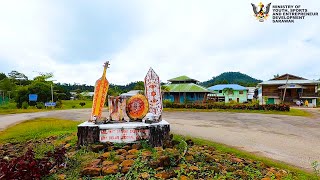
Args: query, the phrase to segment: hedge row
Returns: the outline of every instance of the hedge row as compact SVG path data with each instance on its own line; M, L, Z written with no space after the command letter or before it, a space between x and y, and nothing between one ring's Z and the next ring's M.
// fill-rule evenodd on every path
M266 105L250 104L229 104L221 103L201 104L184 104L170 103L166 103L165 106L167 108L185 108L204 109L231 109L250 110L265 110L284 111L290 111L290 105L284 104L270 104Z

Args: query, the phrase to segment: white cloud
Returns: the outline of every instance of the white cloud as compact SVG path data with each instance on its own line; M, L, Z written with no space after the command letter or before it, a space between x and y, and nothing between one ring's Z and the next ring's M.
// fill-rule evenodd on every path
M130 7L126 6L126 11L136 19L135 25L140 26L141 31L130 38L109 57L105 54L98 55L99 59L79 59L79 64L57 60L55 54L68 54L68 48L63 43L69 32L78 30L72 28L74 23L81 23L81 19L75 19L69 11L70 6L64 7L62 3L49 4L43 1L29 1L23 4L19 0L19 6L15 6L18 2L1 4L0 9L0 27L0 71L7 69L14 69L32 75L31 71L54 72L56 79L61 82L94 84L95 80L101 76L104 58L111 58L111 65L108 71L108 78L111 83L120 84L126 84L132 81L142 80L151 65L159 75L162 81L181 75L186 75L203 81L226 71L239 71L260 79L265 80L278 73L292 73L313 79L317 73L320 62L317 58L320 56L320 30L319 17L309 17L304 21L298 21L294 24L272 24L270 19L263 23L257 22L253 17L251 1L218 2L214 1L137 1L133 7L140 10L130 11ZM315 7L320 7L317 1L311 1L307 3L299 1L290 1L290 4L300 4L312 11L316 11ZM277 1L277 4L288 4L288 1ZM127 22L117 22L115 16L115 23L125 23ZM103 7L97 10L102 11ZM99 12L89 12L99 14ZM111 44L115 42L105 42Z

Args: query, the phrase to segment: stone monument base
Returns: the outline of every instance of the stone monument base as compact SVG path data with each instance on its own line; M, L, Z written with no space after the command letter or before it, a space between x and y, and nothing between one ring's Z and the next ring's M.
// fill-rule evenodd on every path
M135 143L142 140L147 140L152 147L163 146L164 142L170 139L170 125L167 121L163 120L161 122L149 124L141 122L130 122L107 124L96 124L92 122L85 122L79 125L78 126L78 134L77 132L78 139L78 143L77 141L78 146L91 144L100 142L125 143Z

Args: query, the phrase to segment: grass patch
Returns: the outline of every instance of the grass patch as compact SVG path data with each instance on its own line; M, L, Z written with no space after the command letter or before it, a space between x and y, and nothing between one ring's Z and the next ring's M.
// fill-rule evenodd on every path
M36 144L34 148L33 149L35 153L35 158L39 159L44 157L45 154L50 151L53 152L55 147L53 144L47 144L44 143L40 144Z
M50 179L54 179L52 180L59 179L57 174L65 174L68 180L69 179L77 179L80 177L81 173L80 173L83 168L94 159L96 159L102 155L101 153L95 153L91 151L87 148L89 147L81 147L81 149L77 150L73 155L67 158L67 160L66 164L68 164L68 170L64 169L62 169L58 170L58 173L56 173L47 178ZM88 179L90 179L89 176Z
M49 107L42 109L37 109L37 108L33 106L29 106L29 108L27 109L17 109L15 103L10 103L3 105L0 106L0 115L10 114L27 113L41 112L48 111L56 110L69 109L75 109L88 108L92 108L92 100L63 100L62 103L62 108L57 108L51 109L53 108ZM84 102L85 104L83 107L82 105L81 107L80 102Z
M63 100L62 103L62 109L68 109L83 108L92 108L92 100ZM84 102L86 104L82 107L80 104L80 102Z
M25 121L12 127L10 127L5 130L0 132L0 143L11 142L20 142L39 139L51 136L58 136L75 132L77 131L77 126L79 122L68 120L64 120L52 118L37 118L37 119Z
M320 177L315 174L311 173L300 169L291 165L286 164L286 163L274 160L264 157L258 156L254 154L233 148L223 144L210 141L199 138L194 138L189 136L175 135L174 134L174 139L179 139L177 140L184 139L192 139L192 140L195 144L202 145L211 146L215 148L219 151L225 153L230 153L235 155L238 157L245 158L253 160L262 162L267 165L272 167L276 167L281 169L285 169L290 171L296 174L298 180L318 180L319 178Z
M0 111L0 115L11 114L26 113L40 112L49 111L45 109L1 109Z
M255 110L246 110L228 109L191 109L183 108L185 109L175 108L164 108L164 111L171 112L211 112L223 112L242 113L251 113L270 114L283 115L296 116L311 117L312 115L312 114L306 111L298 109L295 109L291 108L290 111L273 111Z

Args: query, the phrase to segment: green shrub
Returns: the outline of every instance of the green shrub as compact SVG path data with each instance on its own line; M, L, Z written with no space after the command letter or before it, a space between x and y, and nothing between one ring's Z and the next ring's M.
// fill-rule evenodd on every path
M171 104L167 104L166 108L186 108L205 109L231 109L250 110L262 110L285 111L290 111L290 105L284 104L275 104L261 105L252 103L246 104L238 104L240 103L234 104L229 104L217 102L215 103L211 103L205 104L201 103L185 104L179 104L175 103Z
M234 100L230 100L229 103L229 104L234 105L234 104L238 104L238 102Z
M72 108L76 108L76 105L72 105Z
M166 107L172 107L172 106L174 103L167 99L163 100L163 106Z
M44 109L45 107L44 103L42 102L37 102L36 106L38 110L39 109Z
M56 108L62 108L62 104L63 105L61 100L58 100L56 103Z
M82 107L86 105L86 103L85 102L81 102L78 104Z
M22 104L21 108L26 109L28 109L29 105L28 102L24 101Z
M13 103L9 102L11 103L7 103L0 106L0 109L16 109L16 105L17 104Z

